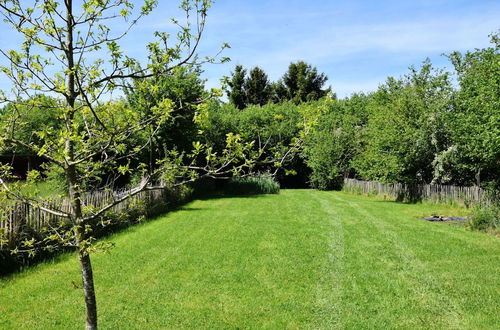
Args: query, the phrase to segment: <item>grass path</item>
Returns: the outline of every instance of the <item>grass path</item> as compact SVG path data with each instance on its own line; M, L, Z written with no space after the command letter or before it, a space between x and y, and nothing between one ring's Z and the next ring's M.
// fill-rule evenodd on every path
M421 221L416 217L435 213L448 214L460 212L447 206L424 204L407 205L338 192L321 192L309 190L286 190L277 195L193 201L180 210L127 230L110 238L117 246L109 253L93 256L101 328L322 328L433 328L494 329L500 327L500 243L497 238L451 226ZM0 328L81 328L83 321L82 292L73 285L80 282L75 255L65 256L11 277L0 279Z

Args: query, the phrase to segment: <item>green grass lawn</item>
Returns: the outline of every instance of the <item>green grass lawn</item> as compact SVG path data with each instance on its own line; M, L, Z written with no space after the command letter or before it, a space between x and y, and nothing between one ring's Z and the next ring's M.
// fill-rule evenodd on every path
M45 199L52 198L56 198L62 195L64 195L64 191L57 182L51 181L43 181L29 184L25 182L21 181L16 183L22 184L21 192L24 194L34 194L38 198Z
M459 215L463 210L442 205L420 204L408 205L339 192L321 192L309 190L284 190L278 195L202 200L194 201L179 210L127 230L110 238L117 246L110 252L93 256L101 328L309 328L463 328L492 329L500 327L500 241L494 237L445 224L422 221L417 217L432 214ZM84 323L82 290L73 286L80 278L76 257L70 254L0 281L0 328L82 328Z

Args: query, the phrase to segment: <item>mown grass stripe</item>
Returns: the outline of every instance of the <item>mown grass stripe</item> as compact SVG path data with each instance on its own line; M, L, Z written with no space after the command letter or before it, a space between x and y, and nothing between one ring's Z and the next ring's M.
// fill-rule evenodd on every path
M336 211L322 193L314 191L309 191L308 195L319 202L319 205L331 227L328 248L329 252L328 259L324 268L323 274L317 288L317 297L318 310L315 322L315 328L327 329L334 328L339 329L343 328L342 317L343 319L342 303L341 298L343 293L344 269L343 265L344 261L344 232L342 224L342 219Z
M371 203L364 205L351 201L336 194L330 195L345 205L349 206L352 212L361 216L365 219L366 225L371 228L379 240L385 242L389 247L380 258L385 258L387 264L392 263L396 266L394 275L403 281L396 284L406 287L411 296L406 297L414 304L413 308L420 309L426 317L420 315L418 324L399 324L403 327L412 326L423 327L429 325L431 317L435 327L454 328L468 328L468 324L462 317L462 312L458 303L450 298L443 289L443 285L432 276L421 261L404 241L407 231L397 224L404 220L398 222L388 214L384 216L375 216L376 212L372 208Z

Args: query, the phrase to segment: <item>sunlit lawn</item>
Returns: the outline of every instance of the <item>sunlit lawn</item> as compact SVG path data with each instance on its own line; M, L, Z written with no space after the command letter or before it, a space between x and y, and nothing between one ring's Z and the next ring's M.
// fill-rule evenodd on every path
M462 210L444 206L425 204L408 205L338 192L321 192L309 190L285 190L278 195L200 200L192 202L179 210L127 230L110 238L116 245L110 253L93 255L100 322L102 328L375 328L467 328L494 329L500 326L500 244L498 238L470 231L460 227L422 221L417 217L432 214L458 215ZM82 328L84 323L83 299L77 262L75 255L66 255L57 260L0 280L0 328Z

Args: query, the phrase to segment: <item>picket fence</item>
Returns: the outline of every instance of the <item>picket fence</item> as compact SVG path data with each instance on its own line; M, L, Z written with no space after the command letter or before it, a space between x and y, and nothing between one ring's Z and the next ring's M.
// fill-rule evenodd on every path
M344 190L359 192L365 194L385 195L398 200L416 201L421 200L426 200L434 202L456 202L467 206L480 204L483 205L489 205L493 203L492 198L485 190L476 186L467 187L448 185L413 184L395 183L386 183L371 181L365 181L346 178L344 181Z
M22 233L28 230L32 232L39 233L46 227L58 224L62 221L67 221L65 218L49 213L43 210L38 206L34 206L24 203L16 203L1 210L2 216L0 218L0 232L2 232L10 247L15 243ZM118 214L128 212L140 202L149 205L166 203L166 197L167 193L165 189L158 189L139 192L122 202L112 207L109 211ZM121 198L132 191L128 189L121 189L119 190L106 190L90 192L83 194L81 198L83 208L91 208L98 209L106 205L112 201ZM43 207L68 213L72 210L68 197L55 200L50 200L40 203Z

